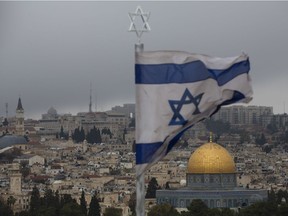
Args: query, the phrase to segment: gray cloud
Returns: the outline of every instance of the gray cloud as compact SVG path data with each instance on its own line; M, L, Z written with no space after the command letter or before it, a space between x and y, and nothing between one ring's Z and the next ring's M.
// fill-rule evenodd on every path
M18 98L20 94L27 117L38 116L46 112L50 106L54 106L59 112L68 112L87 111L89 100L89 83L92 82L94 103L97 96L97 110L108 108L113 105L130 102L134 102L134 44L137 40L135 34L127 32L129 25L128 12L133 12L140 2L0 2L0 116L5 115L5 103L9 102L9 114L14 115ZM287 14L288 2L144 2L140 4L144 11L151 11L151 16L149 21L152 31L148 34L142 35L146 50L180 50L217 56L235 56L244 51L249 54L251 61L251 73L255 93L252 104L261 105L273 105L275 112L283 112L283 105L286 99L285 93L288 89L286 85L287 75L286 65L288 45L286 41L288 37Z

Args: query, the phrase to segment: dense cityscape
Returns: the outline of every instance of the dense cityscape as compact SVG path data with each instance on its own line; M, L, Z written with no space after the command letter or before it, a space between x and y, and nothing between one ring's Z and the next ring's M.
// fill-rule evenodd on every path
M10 116L1 116L0 139L0 211L1 215L102 215L108 216L119 215L135 215L135 155L134 151L135 123L135 104L125 104L104 112L95 112L90 105L88 111L75 114L59 114L52 106L39 120L25 119L24 107L20 97L15 114ZM288 189L288 178L286 174L288 170L288 114L273 114L273 108L261 106L246 106L238 105L223 108L211 118L197 124L186 132L171 153L147 171L145 176L146 192L146 210L148 215L180 215L256 215L256 211L263 211L257 215L287 215ZM229 199L216 197L211 200L202 197L210 189L208 184L195 189L202 192L194 198L184 199L182 195L185 191L194 190L198 183L197 176L201 172L194 172L190 165L198 162L193 153L199 151L207 155L208 150L202 150L206 145L212 145L208 148L222 148L229 160L230 154L233 161L226 162L233 165L231 173L228 166L220 172L221 188L227 191L239 191L243 194L249 192L254 193L246 198L233 198ZM228 183L223 184L222 178L227 173L233 181L233 186L227 188ZM169 193L173 193L173 198L169 197ZM213 133L213 138L208 134ZM195 175L195 183L192 182ZM217 193L221 193L220 188Z
M288 216L288 142L287 85L288 15L286 1L90 1L0 1L0 216Z

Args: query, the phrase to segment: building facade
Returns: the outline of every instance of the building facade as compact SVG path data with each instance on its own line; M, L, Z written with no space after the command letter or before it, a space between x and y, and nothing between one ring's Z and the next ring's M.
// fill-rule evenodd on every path
M201 199L210 208L237 208L250 205L258 201L267 200L268 196L267 190L255 190L237 187L236 172L235 164L233 159L226 149L215 143L211 142L203 145L196 149L189 159L186 180L186 187L181 189L173 190L174 189L160 190L156 190L156 200L158 204L168 203L177 208L186 208L189 206L193 199Z
M262 125L262 123L268 124L267 123L267 122L273 114L273 107L261 106L244 106L238 105L236 106L222 107L218 112L213 115L213 119L216 120L220 120L224 122L228 122L233 125L242 125L244 124L249 125L253 125L257 124Z

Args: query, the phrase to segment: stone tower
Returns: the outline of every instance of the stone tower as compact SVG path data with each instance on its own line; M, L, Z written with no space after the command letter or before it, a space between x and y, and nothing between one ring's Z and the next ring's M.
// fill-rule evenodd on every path
M24 134L24 110L22 106L21 98L19 97L18 103L16 111L16 134L19 135L23 136Z
M13 163L11 168L9 169L10 173L10 192L15 195L19 195L21 194L22 184L22 174L20 173L19 164L17 163Z

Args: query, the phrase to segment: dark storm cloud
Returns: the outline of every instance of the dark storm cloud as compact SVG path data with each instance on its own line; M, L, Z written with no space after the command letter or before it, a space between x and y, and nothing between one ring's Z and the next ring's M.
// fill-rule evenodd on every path
M0 2L0 116L5 115L5 103L9 102L9 113L13 116L19 94L21 97L27 118L47 112L49 106L53 106L60 112L88 111L90 80L93 88L93 101L97 97L97 110L104 109L110 106L134 101L134 44L137 40L135 34L127 32L129 25L128 12L133 12L140 2ZM252 104L261 105L274 105L276 113L282 111L283 103L287 100L284 92L288 90L286 86L287 74L286 66L288 45L286 41L288 37L288 28L285 22L288 18L287 8L288 2L144 2L140 4L144 11L151 11L150 23L152 30L149 34L144 34L142 39L146 50L173 49L218 56L235 56L244 51L249 54L251 61L251 73L255 93Z

